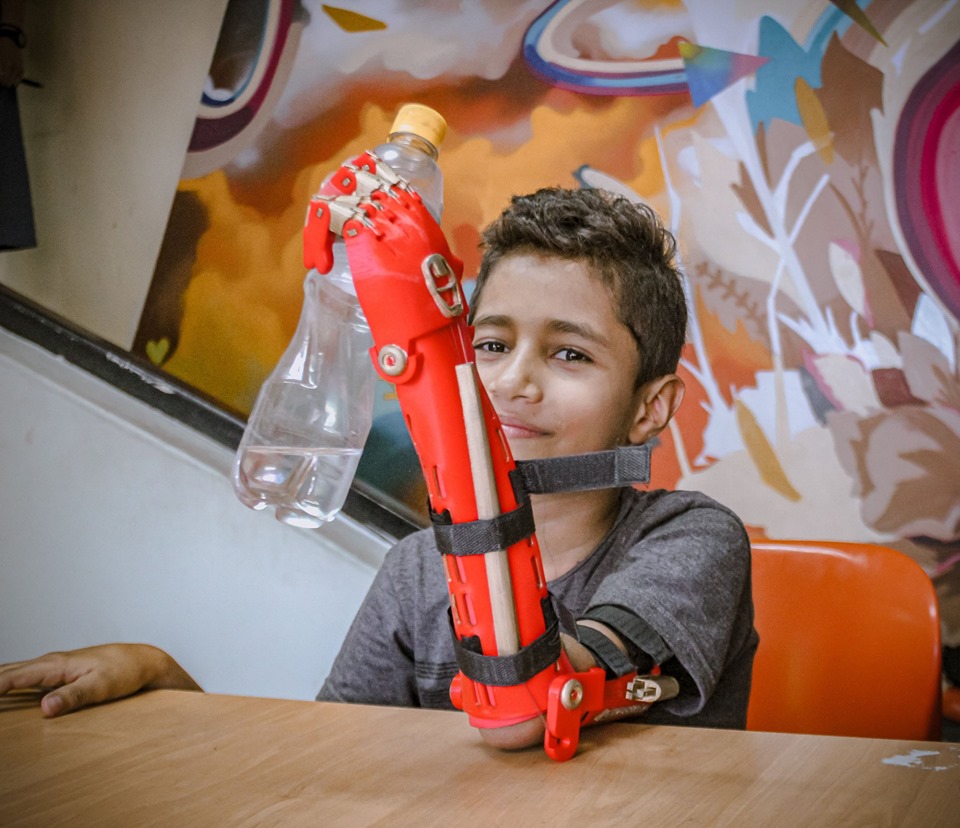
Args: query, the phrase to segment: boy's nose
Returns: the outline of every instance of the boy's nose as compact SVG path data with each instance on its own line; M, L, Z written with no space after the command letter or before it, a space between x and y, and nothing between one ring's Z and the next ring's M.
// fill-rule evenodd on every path
M487 379L487 390L493 396L498 396L504 399L511 399L522 398L537 402L541 398L542 392L537 376L536 368L531 357L517 350L512 353L495 368L492 376Z

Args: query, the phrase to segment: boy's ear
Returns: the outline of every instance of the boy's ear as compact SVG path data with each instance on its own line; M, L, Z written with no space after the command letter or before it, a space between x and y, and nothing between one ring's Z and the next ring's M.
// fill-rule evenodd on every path
M677 374L668 374L651 381L638 391L638 410L629 434L630 443L636 445L644 442L660 433L667 425L678 409L683 399L685 388L683 380Z

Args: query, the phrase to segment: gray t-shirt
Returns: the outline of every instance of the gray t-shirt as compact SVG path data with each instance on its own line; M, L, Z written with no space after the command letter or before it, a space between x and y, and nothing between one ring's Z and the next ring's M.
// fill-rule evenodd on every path
M627 609L659 635L675 656L661 665L663 672L678 677L681 689L678 697L656 704L642 717L645 722L735 728L745 727L753 659L759 639L753 625L749 541L741 521L728 509L699 492L624 489L618 516L610 532L591 555L548 586L552 595L576 616L603 604ZM442 562L430 529L403 538L387 555L319 694L318 700L451 709L447 690L457 669L448 614L449 601Z

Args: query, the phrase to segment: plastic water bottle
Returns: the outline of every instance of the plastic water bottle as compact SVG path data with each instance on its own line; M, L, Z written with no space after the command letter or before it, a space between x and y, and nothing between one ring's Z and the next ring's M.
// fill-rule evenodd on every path
M295 526L316 528L333 519L343 506L371 426L376 375L369 356L373 341L356 295L343 240L334 243L334 264L328 276L310 270L304 282L304 303L297 330L282 357L261 388L235 457L232 478L237 498L254 510L274 506L276 519ZM439 220L442 211L443 179L436 157L447 126L441 116L430 108L412 103L400 108L386 142L373 151L416 189L430 211Z

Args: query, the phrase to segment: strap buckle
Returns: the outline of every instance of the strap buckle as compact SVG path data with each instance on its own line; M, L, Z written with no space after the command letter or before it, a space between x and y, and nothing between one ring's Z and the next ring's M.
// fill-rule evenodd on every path
M630 701L649 703L653 703L662 699L669 699L678 695L679 686L676 680L671 677L665 676L637 675L628 682L625 693L625 698Z
M455 273L445 258L440 253L432 253L422 261L421 268L428 290L440 311L447 319L462 315L464 311L464 300L460 284Z

